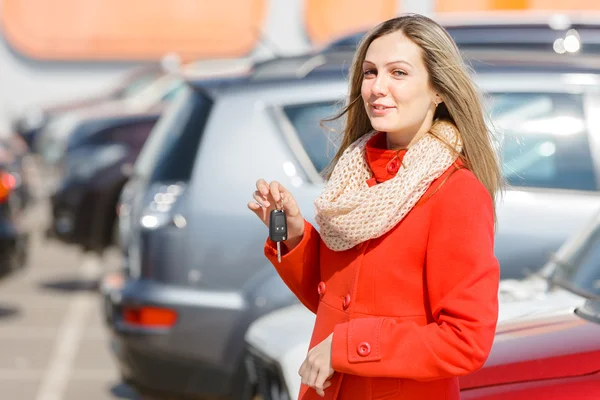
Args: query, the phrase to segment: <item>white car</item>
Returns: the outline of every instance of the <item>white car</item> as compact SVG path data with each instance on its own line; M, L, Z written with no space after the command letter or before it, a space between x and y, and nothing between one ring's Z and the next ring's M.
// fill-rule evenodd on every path
M545 266L538 273L523 280L505 280L501 282L499 293L499 325L520 318L541 315L553 310L582 307L587 299L600 296L600 214L597 214L587 226L569 238ZM301 304L295 304L263 316L252 324L246 334L246 340L248 352L247 363L249 375L257 385L259 391L269 390L272 400L296 398L300 388L299 368L306 356L315 319L315 315Z

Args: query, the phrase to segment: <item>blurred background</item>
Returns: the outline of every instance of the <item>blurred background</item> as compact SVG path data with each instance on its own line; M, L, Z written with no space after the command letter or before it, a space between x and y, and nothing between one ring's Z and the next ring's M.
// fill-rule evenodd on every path
M312 325L311 316L293 314L298 327L292 330L276 312L298 304L262 254L267 232L246 208L257 178L278 179L293 190L309 221L313 222L312 202L324 185L320 173L333 155L337 139L318 122L335 114L346 96L348 71L356 45L365 31L382 21L408 11L431 16L446 27L470 64L487 105L509 189L497 207L496 253L501 263L501 321L511 321L537 312L578 307L600 297L600 2L594 0L231 0L220 2L201 0L53 0L0 0L0 398L13 400L204 399L294 399L295 379L287 377L277 358L286 358L286 350L305 344ZM283 336L298 341L274 350L269 343ZM262 376L249 353L264 362ZM262 332L257 324L266 317L272 318Z

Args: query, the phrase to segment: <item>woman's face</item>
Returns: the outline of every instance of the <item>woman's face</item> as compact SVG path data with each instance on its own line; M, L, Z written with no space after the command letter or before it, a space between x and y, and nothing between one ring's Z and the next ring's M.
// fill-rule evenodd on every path
M361 92L365 108L374 130L388 132L388 148L391 142L397 146L406 147L418 133L426 132L430 129L435 111L435 102L442 101L429 86L429 75L423 62L420 47L407 38L402 32L398 31L375 39L368 48L363 66L363 78Z

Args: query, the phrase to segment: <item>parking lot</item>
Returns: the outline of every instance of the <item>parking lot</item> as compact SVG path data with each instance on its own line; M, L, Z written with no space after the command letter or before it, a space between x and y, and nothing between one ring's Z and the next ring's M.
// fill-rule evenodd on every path
M121 383L109 350L108 334L102 320L101 305L97 292L97 277L105 270L117 265L118 260L115 254L107 254L102 261L99 257L86 256L72 247L45 239L42 234L47 218L46 203L41 199L31 210L30 221L35 225L30 245L30 259L26 269L0 282L0 398L14 400L79 400L138 399L129 388Z

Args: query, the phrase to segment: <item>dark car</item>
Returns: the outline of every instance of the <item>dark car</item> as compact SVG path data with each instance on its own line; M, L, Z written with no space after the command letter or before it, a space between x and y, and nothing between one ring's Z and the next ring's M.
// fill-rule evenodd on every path
M83 250L101 252L117 239L118 226L116 222L117 202L122 189L132 171L132 167L151 130L165 107L182 88L183 82L176 74L164 74L134 96L122 101L99 104L95 107L64 114L47 127L39 141L44 143L41 159L44 166L47 190L51 193L52 221L47 234L65 242L79 245ZM194 70L190 65L185 70Z
M334 153L318 122L332 115L347 93L345 76L352 53L337 52L312 56L277 59L256 65L252 71L236 78L217 80L192 80L160 118L134 167L134 174L122 193L119 219L123 242L125 278L123 287L105 290L106 313L113 335L115 354L124 377L136 387L181 397L199 395L232 396L246 380L238 378L243 366L243 337L252 319L275 307L296 301L264 258L262 249L267 232L246 208L257 177L276 180L293 189L305 217L312 222L313 202L324 184L320 174ZM498 67L489 55L477 62L479 86L494 97L493 108L497 122L508 123L501 147L507 166L503 172L512 185L498 209L499 222L497 254L507 276L518 276L527 267L542 267L548 252L557 249L566 237L595 214L599 204L595 152L588 137L599 130L595 123L588 127L583 109L588 99L586 85L562 80L575 71L587 75L564 62L546 65L529 58L529 70L523 72L518 65ZM268 290L248 290L246 285L259 271ZM554 121L564 113L578 118ZM534 105L534 114L520 111ZM255 299L253 292L265 293Z
M29 195L29 191L25 180L20 157L10 151L10 146L5 143L0 142L0 276L4 276L25 266L27 259L27 247L29 232L25 217Z
M98 95L69 102L39 107L31 107L24 112L12 122L13 131L21 136L32 150L36 150L34 144L38 135L53 118L62 113L96 105L100 103L112 100L120 100L131 96L142 89L148 84L164 73L158 64L149 64L144 66L134 68L113 88L104 93Z
M600 23L578 15L571 16L558 14L544 16L534 16L512 15L509 19L504 15L493 16L461 17L441 17L436 19L445 28L461 50L484 49L494 52L505 51L544 51L550 53L557 53L569 56L575 53L600 54ZM321 52L342 51L354 51L367 31L360 31L352 34L343 36L328 43L320 49Z
M146 113L127 113L123 115L110 115L91 117L80 123L68 141L68 145L61 163L62 177L55 192L51 196L52 222L48 234L65 242L79 245L83 250L101 252L117 240L117 204L121 190L129 178L136 159L150 132L160 115L159 110Z

